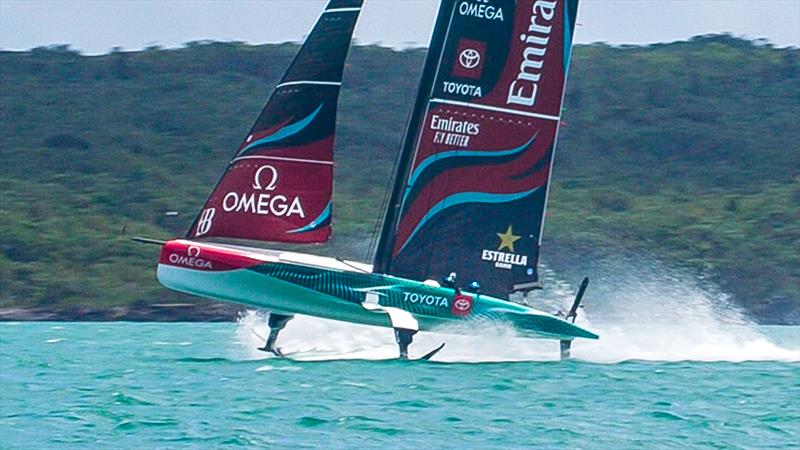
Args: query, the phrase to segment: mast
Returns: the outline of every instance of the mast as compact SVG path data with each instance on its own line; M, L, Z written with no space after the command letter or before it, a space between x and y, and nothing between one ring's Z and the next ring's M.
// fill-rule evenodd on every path
M388 273L391 256L391 249L394 245L396 224L401 204L402 194L406 186L406 182L410 168L409 162L413 155L420 131L420 123L424 118L424 114L433 86L437 70L444 48L445 36L455 8L456 0L441 0L440 6L433 30L422 72L418 90L413 108L407 124L398 160L393 172L393 177L390 196L384 215L378 244L374 258L374 272L379 273Z

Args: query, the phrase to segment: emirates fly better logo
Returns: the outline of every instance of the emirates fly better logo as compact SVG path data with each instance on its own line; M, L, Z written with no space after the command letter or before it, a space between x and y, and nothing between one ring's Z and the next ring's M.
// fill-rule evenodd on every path
M485 61L486 43L481 41L461 38L459 41L452 70L452 75L456 77L463 78L479 79L481 77Z

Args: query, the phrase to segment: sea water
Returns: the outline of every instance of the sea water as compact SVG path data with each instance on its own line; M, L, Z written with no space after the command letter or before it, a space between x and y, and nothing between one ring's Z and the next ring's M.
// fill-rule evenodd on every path
M303 317L291 321L280 341L289 358L277 359L255 350L266 330L261 316L250 313L236 323L0 323L0 447L6 449L87 448L220 448L224 447L415 448L798 448L800 439L800 327L760 327L665 334L665 329L642 330L650 341L639 341L641 334L626 335L623 327L598 330L604 338L597 342L575 341L573 361L559 362L555 343L523 340L500 328L492 336L474 337L424 333L415 341L413 354L420 355L443 340L448 346L431 362L401 362L392 359L396 354L390 330L357 326Z
M575 340L572 361L559 361L557 342L522 339L505 326L448 329L416 335L410 354L418 357L445 341L447 346L429 362L399 362L391 330L297 316L281 333L278 343L288 357L276 358L257 350L267 333L265 313L249 312L233 323L0 323L0 449L95 448L147 449L154 448L567 448L571 449L800 448L800 327L767 327L754 325L717 290L686 274L655 264L616 258L591 268L594 279L577 323L600 334L598 341ZM530 300L543 310L565 309L571 301L575 288L545 270L546 290Z

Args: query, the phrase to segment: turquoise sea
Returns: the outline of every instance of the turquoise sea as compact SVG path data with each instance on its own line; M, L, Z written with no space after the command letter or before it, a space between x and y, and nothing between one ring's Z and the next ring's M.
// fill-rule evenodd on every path
M596 449L657 448L798 448L800 444L800 327L741 327L730 330L703 330L704 340L691 329L619 329L606 325L594 325L606 334L605 342L575 342L575 361L558 362L554 343L518 339L499 330L491 336L460 337L442 334L420 335L411 352L419 355L442 340L448 343L436 362L395 362L391 331L298 317L280 338L289 359L272 358L255 350L264 331L263 318L251 313L238 323L0 323L0 447L4 449L88 448L291 448L577 448ZM636 332L653 334L650 345Z

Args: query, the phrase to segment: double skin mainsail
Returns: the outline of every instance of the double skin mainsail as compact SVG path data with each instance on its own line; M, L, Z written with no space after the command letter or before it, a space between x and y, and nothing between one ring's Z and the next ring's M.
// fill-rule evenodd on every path
M544 214L578 0L498 0L487 2L468 0L442 0L413 114L406 135L375 259L375 271L420 281L456 272L461 280L479 280L483 292L497 296L538 288L538 261Z

